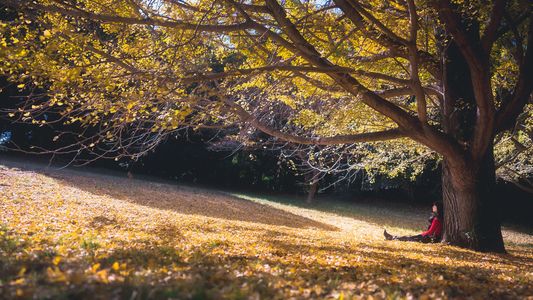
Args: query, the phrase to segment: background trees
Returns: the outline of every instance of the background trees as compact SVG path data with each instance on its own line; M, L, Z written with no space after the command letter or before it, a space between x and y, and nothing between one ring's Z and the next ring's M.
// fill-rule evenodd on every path
M483 2L417 1L372 1L338 0L330 2L280 2L269 0L256 2L218 1L80 1L44 0L29 2L12 1L10 6L21 13L3 26L0 70L23 88L43 88L48 95L31 94L28 105L12 116L43 123L42 111L56 110L63 121L98 128L97 133L80 137L80 145L103 156L117 156L126 149L151 149L166 135L180 128L224 127L240 124L250 125L280 140L305 145L333 145L390 140L386 144L378 143L348 153L372 153L372 147L389 147L393 152L419 155L431 149L444 159L445 241L479 250L504 251L496 209L499 201L492 198L495 175L493 149L494 137L514 128L518 118L524 112L533 88L533 19L528 1L494 1L491 6Z

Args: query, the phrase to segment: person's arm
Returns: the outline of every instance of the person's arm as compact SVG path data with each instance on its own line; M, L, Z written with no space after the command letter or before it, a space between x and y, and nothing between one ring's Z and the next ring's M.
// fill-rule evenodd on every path
M434 218L429 229L421 234L423 236L427 236L436 235L436 233L440 233L442 229L442 226L440 222L437 218Z

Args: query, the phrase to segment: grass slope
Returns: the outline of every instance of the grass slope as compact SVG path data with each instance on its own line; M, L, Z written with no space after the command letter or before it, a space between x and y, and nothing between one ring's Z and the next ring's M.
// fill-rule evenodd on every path
M107 299L201 299L208 298L251 299L326 298L337 299L454 298L500 299L533 297L533 235L503 230L509 253L504 255L482 254L440 244L430 245L401 242L386 242L382 240L383 225L395 233L410 234L425 226L426 213L400 206L387 209L379 208L374 204L348 204L334 201L305 208L298 202L287 198L279 199L224 193L215 191L71 170L56 170L37 165L0 161L0 298Z

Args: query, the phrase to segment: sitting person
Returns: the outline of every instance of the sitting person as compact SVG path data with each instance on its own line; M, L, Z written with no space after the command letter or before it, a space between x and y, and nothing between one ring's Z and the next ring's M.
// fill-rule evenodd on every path
M384 233L385 239L389 240L410 241L426 243L435 242L439 242L441 239L443 224L443 214L442 203L438 202L434 202L432 209L432 214L428 221L429 221L430 225L426 231L418 235L410 236L394 236L390 234L385 230Z

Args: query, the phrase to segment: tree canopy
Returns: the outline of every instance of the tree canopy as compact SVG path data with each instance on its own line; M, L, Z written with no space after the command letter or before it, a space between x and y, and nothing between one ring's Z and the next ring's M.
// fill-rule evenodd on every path
M406 136L443 154L460 146L449 141L439 128L439 99L443 97L441 55L445 45L442 36L449 32L454 39L465 38L460 26L479 26L483 35L478 48L464 50L485 52L491 69L485 80L490 88L485 100L477 103L480 115L490 114L495 131L508 128L529 97L528 73L530 68L527 44L531 8L527 1L496 1L492 9L483 2L453 3L446 1L399 1L267 2L199 1L190 3L179 1L55 1L11 2L18 16L3 24L2 71L23 87L43 88L51 97L31 110L54 107L63 113L69 122L103 126L102 133L111 138L117 138L116 129L122 129L125 123L135 124L135 130L161 133L184 126L217 126L234 122L239 118L278 138L302 144L339 144L397 138ZM282 109L289 111L285 128L275 128L260 120L263 114L279 115ZM476 124L479 135L494 133L482 124ZM480 68L481 62L472 62L472 69ZM475 147L487 147L479 140ZM466 41L465 48L475 48Z

